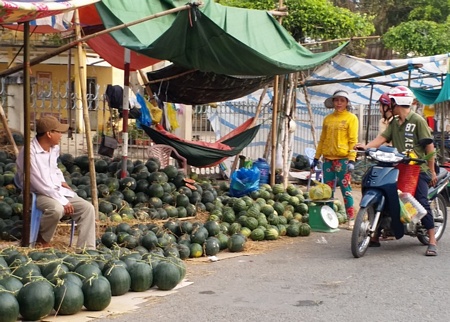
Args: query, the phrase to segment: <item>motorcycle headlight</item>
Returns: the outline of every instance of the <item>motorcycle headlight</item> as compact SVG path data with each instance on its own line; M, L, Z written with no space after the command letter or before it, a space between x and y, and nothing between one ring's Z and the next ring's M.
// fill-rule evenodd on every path
M375 160L382 162L396 163L401 161L403 158L403 157L391 152L385 152L377 150L378 151L373 151L369 152L369 156Z

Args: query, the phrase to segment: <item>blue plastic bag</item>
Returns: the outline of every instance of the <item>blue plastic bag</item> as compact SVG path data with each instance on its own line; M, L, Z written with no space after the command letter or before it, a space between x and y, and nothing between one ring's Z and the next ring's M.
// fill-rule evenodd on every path
M138 128L141 128L141 124L147 126L151 126L152 122L152 119L145 100L138 92L136 96L137 101L141 107L140 109L141 113L140 117L137 120L137 124Z
M234 197L240 197L248 194L254 191L259 189L260 173L259 167L258 169L254 164L252 168L241 168L233 172L231 176L230 190L229 191L230 195Z

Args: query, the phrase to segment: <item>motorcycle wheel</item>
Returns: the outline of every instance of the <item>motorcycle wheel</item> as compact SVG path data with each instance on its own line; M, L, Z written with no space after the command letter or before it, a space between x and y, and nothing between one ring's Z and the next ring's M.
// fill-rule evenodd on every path
M447 219L447 209L445 199L440 193L430 204L434 220L435 226L435 235L437 241L442 237L446 227ZM429 245L429 238L428 234L421 234L417 236L417 237L420 242L425 245Z
M375 210L373 206L364 207L359 210L356 216L355 223L352 234L351 245L351 249L352 253L355 258L359 258L363 256L367 250L370 240L371 229L373 226L375 218Z

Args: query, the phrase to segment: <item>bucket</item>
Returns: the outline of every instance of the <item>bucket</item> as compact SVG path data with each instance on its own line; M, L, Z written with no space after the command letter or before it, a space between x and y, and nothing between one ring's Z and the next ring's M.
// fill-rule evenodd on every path
M258 158L257 161L254 162L254 164L260 171L260 185L264 184L268 184L269 182L270 167L269 165L264 158Z

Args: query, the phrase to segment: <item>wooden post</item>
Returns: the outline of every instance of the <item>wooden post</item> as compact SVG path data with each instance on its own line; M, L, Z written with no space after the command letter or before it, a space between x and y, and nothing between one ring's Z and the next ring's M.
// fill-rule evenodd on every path
M79 77L81 92L83 111L83 116L87 145L89 164L89 171L91 183L91 191L92 203L94 207L95 211L96 218L99 219L98 206L98 201L97 188L95 167L93 145L92 140L90 123L87 99L87 93L86 86L87 74L85 61L82 61L81 57L83 57L84 53L83 49L82 42L78 42L77 47L79 70ZM76 26L75 30L77 39L81 38L81 30L79 20L79 13L77 9L75 12L75 20Z
M124 85L122 107L123 124L122 137L123 138L122 157L121 178L125 178L127 175L128 150L128 125L129 103L129 90L130 68L130 54L131 54L129 49L125 48L124 53Z

